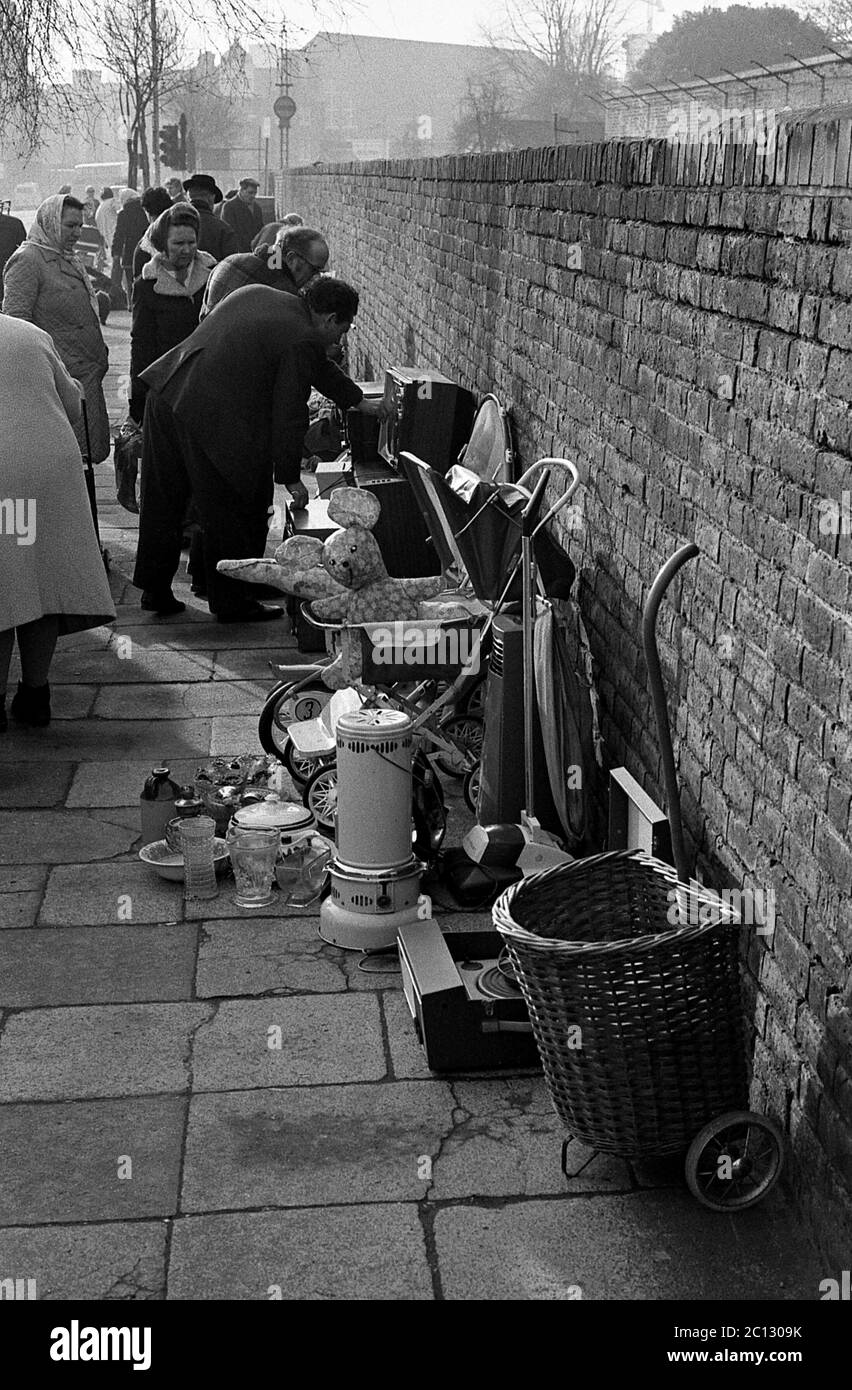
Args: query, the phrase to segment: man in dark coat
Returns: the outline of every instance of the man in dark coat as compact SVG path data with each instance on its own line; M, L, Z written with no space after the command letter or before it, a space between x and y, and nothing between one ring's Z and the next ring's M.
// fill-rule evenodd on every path
M117 264L120 269L128 308L131 300L133 275L133 258L136 247L146 231L149 224L139 195L135 190L127 189L122 191L120 198L122 205L116 221L111 250L114 270Z
M161 615L182 611L170 588L180 560L182 523L188 499L193 496L204 530L209 608L222 622L255 621L280 615L281 609L263 608L244 585L216 572L218 560L262 555L265 549L274 476L288 487L295 506L305 506L306 494L300 479L302 448L309 421L308 400L313 387L343 409L356 408L367 414L383 414L382 401L365 400L360 389L327 358L327 350L347 332L358 308L358 293L342 281L327 277L315 281L300 298L255 284L235 291L181 344L141 374L149 387L144 420L140 527L134 584L143 590L142 606Z
M0 280L7 261L12 254L26 239L26 231L23 224L19 219L0 212Z
M224 202L219 213L221 220L229 225L234 231L238 241L238 249L240 253L249 253L252 249L252 242L264 226L262 210L255 200L259 186L257 180L248 177L240 180L239 187L236 196Z
M216 266L207 283L201 315L202 319L222 300L237 289L251 283L262 284L293 294L299 293L315 276L324 272L329 259L329 247L319 232L303 227L288 227L281 230L273 247L259 246L253 252L227 257Z
M200 218L198 249L209 253L218 261L237 253L239 249L236 236L232 228L213 212L215 204L222 201L222 193L211 176L203 174L193 174L182 184L188 195L190 204L196 208Z

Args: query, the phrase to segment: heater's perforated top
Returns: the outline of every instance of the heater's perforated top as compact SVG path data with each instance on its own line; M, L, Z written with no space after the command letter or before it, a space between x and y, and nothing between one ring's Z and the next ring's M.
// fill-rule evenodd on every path
M364 738L376 737L384 739L390 735L400 735L410 730L412 723L410 716L403 711L385 708L362 709L341 714L337 724L337 733Z

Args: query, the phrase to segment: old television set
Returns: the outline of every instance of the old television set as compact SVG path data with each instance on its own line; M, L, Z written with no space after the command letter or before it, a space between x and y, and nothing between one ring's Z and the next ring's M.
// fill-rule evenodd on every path
M472 393L431 368L412 366L386 368L384 398L394 412L382 425L379 442L379 454L385 462L396 468L402 452L412 453L443 475L456 463L461 451L469 439L474 417L475 401Z

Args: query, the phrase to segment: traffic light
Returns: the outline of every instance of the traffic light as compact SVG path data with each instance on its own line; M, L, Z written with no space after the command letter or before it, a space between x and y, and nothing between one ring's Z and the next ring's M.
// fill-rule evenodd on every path
M161 163L166 167L174 169L183 169L181 142L177 124L171 124L161 127L159 137L160 155Z

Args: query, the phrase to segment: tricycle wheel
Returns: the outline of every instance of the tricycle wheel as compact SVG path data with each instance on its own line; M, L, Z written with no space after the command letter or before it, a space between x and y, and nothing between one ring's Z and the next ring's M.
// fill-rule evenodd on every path
M772 1120L754 1112L727 1112L708 1123L694 1139L688 1151L685 1168L687 1186L701 1204L715 1211L733 1211L746 1209L762 1199L777 1182L783 1165L784 1143L782 1132Z

